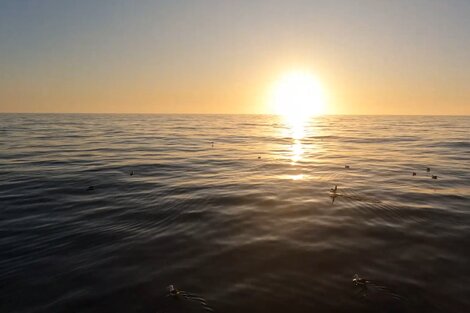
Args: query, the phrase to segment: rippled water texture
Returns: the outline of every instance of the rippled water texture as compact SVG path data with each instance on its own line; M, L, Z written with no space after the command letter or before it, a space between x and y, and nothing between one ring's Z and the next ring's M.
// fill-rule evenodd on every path
M133 115L26 115L4 114L0 116L0 312L204 312L210 309L220 313L299 312L470 312L470 117L422 117L332 116L313 118L307 122L290 124L275 116ZM170 283L194 298L165 296ZM329 193L335 184L339 187L336 193Z

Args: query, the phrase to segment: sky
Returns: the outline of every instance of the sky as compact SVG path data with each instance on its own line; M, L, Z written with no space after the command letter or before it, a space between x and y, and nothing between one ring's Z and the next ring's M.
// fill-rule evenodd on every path
M267 92L283 74L294 69L308 71L320 81L326 95L326 114L429 114L470 115L470 0L435 1L431 0L381 1L373 0L342 1L214 0L189 1L175 0L162 1L85 0L0 0L0 112L135 113L273 113L267 102Z

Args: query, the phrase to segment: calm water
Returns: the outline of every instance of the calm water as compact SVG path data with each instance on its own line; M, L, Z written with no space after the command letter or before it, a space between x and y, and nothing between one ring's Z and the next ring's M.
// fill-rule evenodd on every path
M52 115L25 115L2 114L0 120L0 312L206 312L210 308L219 313L300 312L470 312L470 117L371 117L334 116L314 118L304 125L291 125L274 116ZM200 300L166 297L168 284L204 298ZM363 287L354 286L351 280L356 273L368 281ZM330 189L338 184L337 195L331 198Z

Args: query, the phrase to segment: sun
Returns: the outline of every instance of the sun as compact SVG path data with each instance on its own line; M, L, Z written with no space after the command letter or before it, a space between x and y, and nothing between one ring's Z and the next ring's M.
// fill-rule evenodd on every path
M290 120L304 120L314 115L325 114L325 97L323 87L318 79L307 71L295 70L285 74L278 79L273 86L270 93L270 106L274 112Z

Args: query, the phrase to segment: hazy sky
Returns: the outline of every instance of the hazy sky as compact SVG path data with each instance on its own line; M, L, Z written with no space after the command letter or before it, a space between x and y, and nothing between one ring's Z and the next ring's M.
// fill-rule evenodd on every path
M470 1L423 1L351 1L280 1L232 0L197 1L51 0L0 0L0 112L84 112L187 113L270 113L266 103L266 92L278 76L291 69L304 69L312 72L320 79L328 96L328 113L346 114L470 114Z

